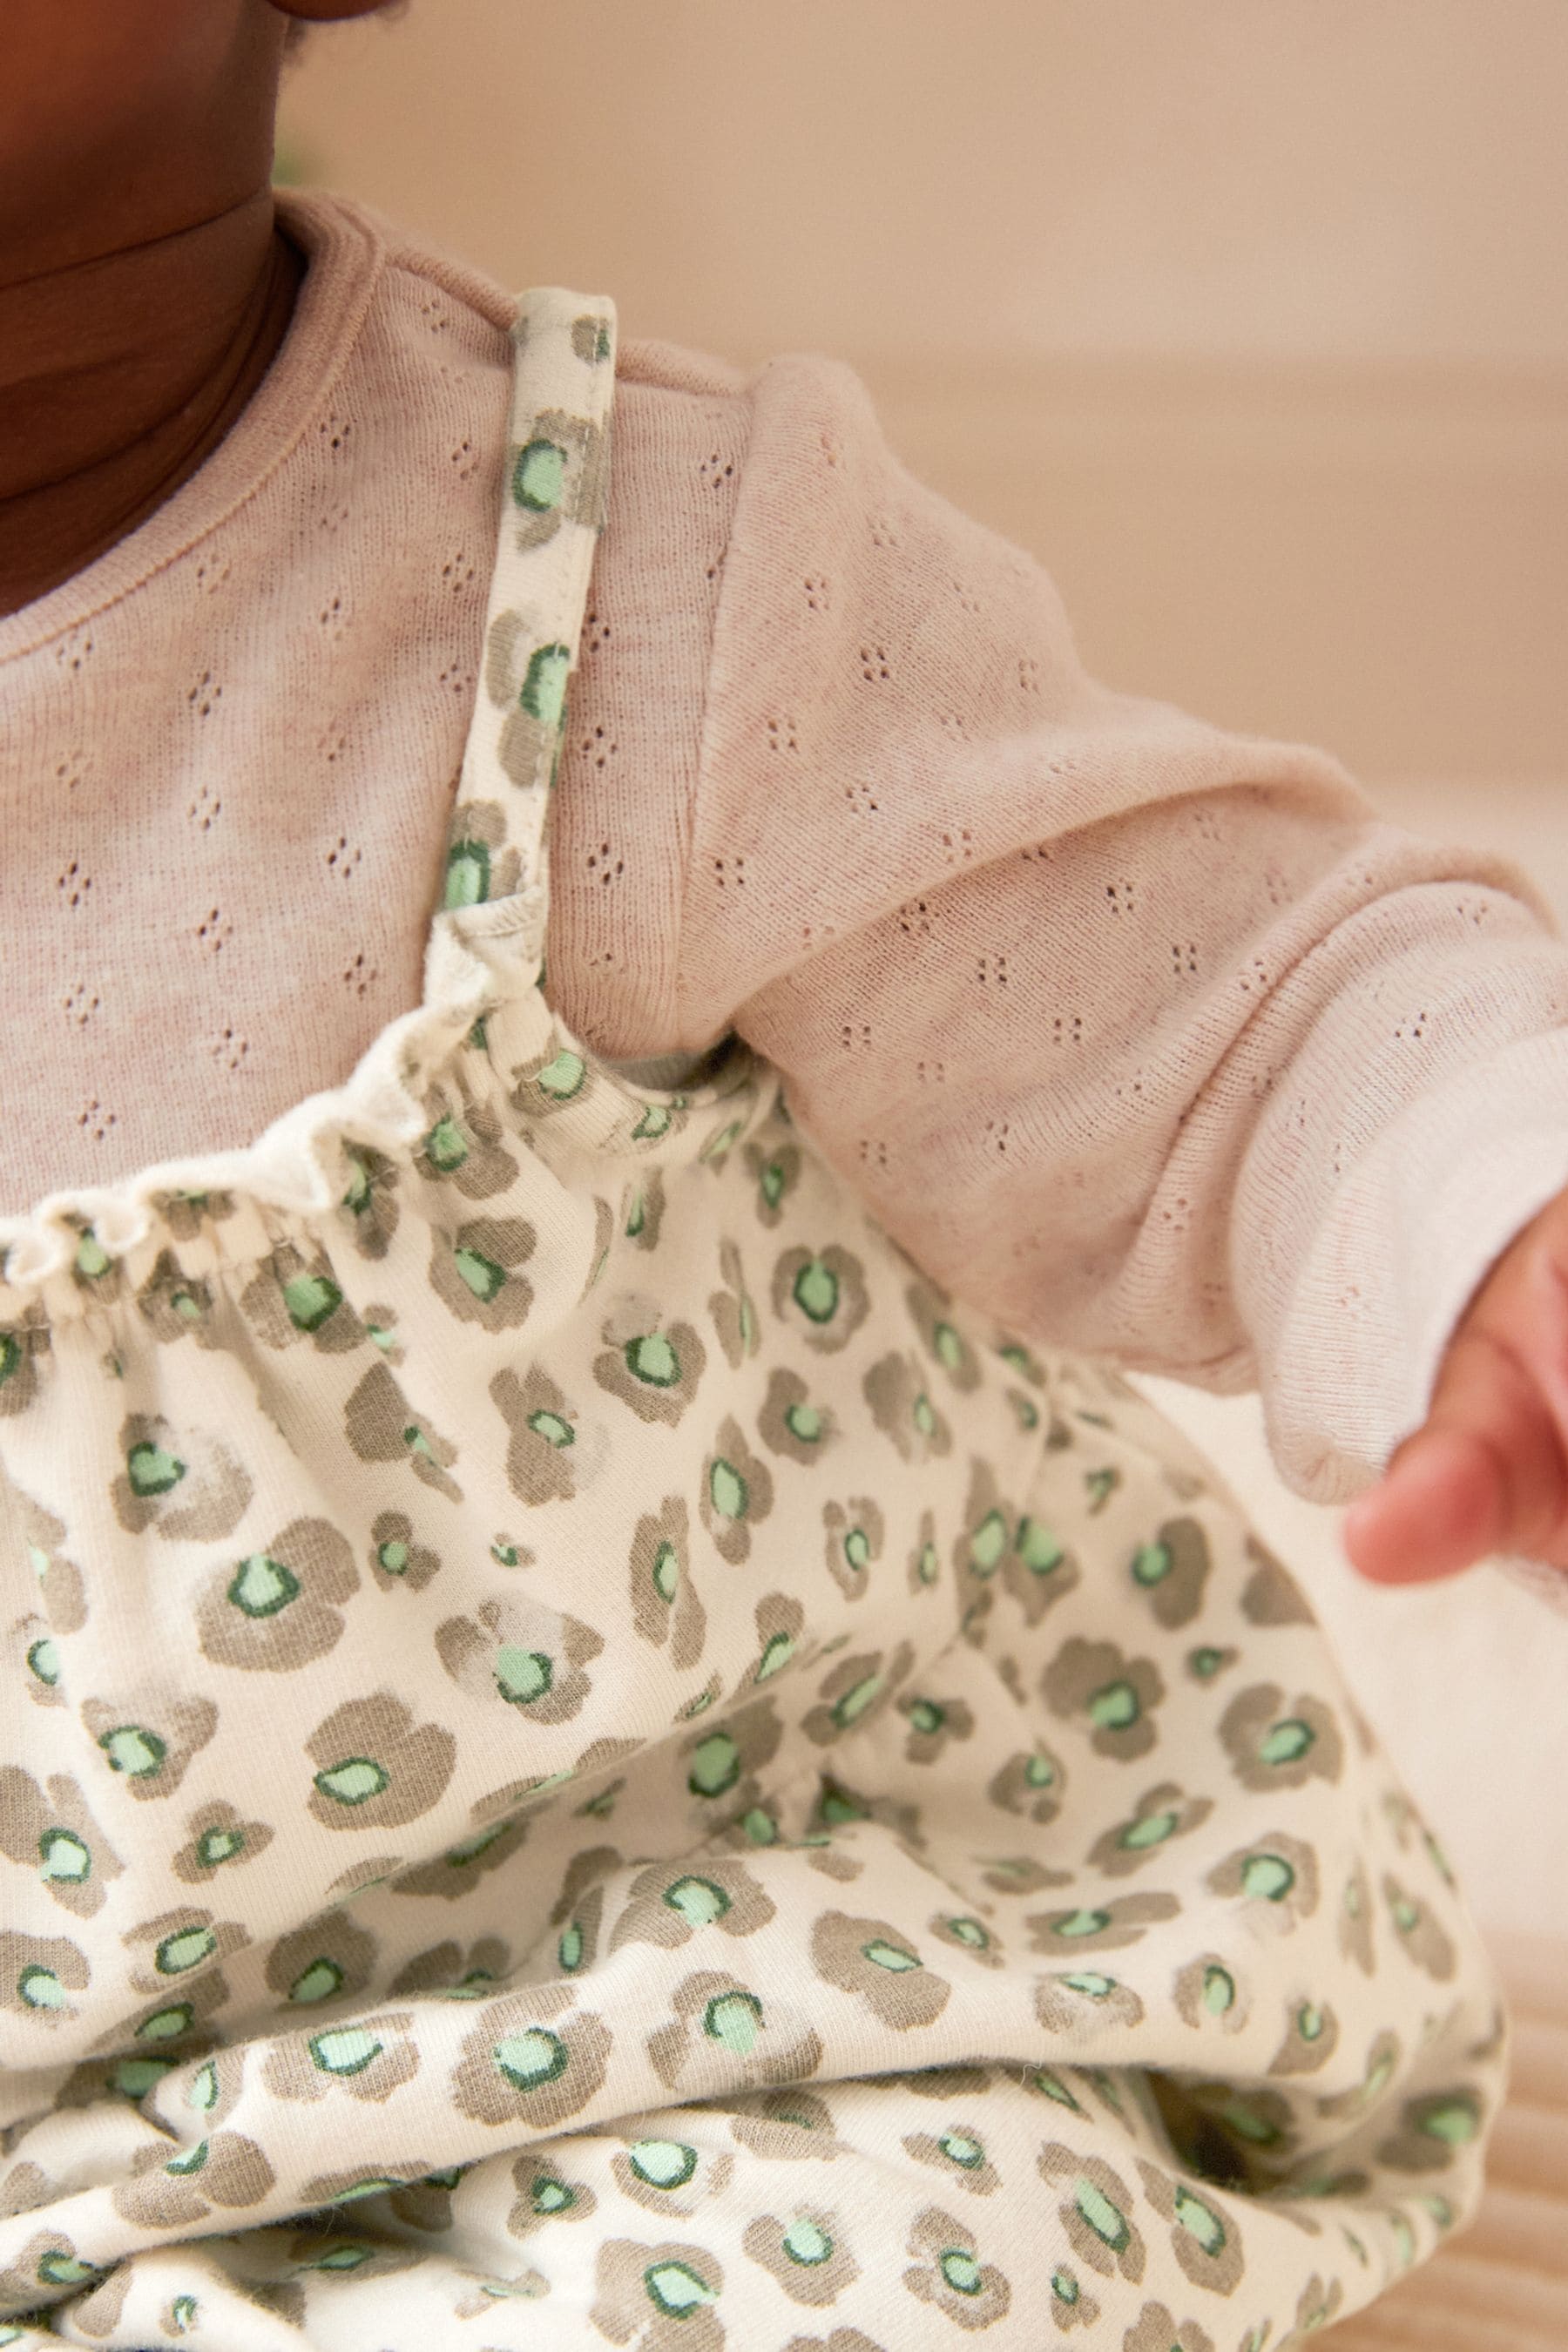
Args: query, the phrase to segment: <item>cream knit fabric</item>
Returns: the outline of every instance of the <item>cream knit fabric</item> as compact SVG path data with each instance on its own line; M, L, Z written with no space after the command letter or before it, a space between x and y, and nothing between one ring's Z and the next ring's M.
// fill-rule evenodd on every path
M784 1071L796 1116L904 1245L941 1281L1042 1339L1224 1387L1260 1381L1285 1475L1324 1499L1347 1493L1419 1416L1453 1318L1497 1251L1568 1175L1568 960L1515 877L1390 832L1322 754L1231 737L1087 680L1050 583L1034 563L909 480L888 452L857 379L832 362L780 359L751 383L712 362L647 344L622 352L612 496L554 814L550 996L599 1051L630 1059L701 1049L732 1025ZM510 298L331 197L284 200L310 266L295 325L258 398L213 460L158 516L81 576L0 625L0 784L6 926L0 1208L249 1139L307 1093L342 1079L384 1024L417 1001L420 953L481 651L484 593L504 456Z

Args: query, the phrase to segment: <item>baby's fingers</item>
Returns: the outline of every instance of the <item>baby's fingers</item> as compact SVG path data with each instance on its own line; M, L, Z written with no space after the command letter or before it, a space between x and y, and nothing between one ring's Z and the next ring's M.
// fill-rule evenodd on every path
M1512 1351L1480 1328L1458 1334L1448 1351L1427 1423L1400 1448L1381 1485L1353 1507L1344 1526L1346 1549L1354 1566L1371 1580L1392 1584L1428 1580L1457 1573L1492 1553L1509 1550L1560 1560L1568 1501L1568 1463L1553 1414L1542 1393Z

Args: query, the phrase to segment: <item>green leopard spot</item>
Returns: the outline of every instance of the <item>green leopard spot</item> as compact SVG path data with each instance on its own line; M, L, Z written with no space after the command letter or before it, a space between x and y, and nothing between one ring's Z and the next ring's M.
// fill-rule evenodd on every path
M312 1333L321 1328L342 1303L342 1294L335 1284L324 1276L303 1275L283 1285L282 1296L290 1319L302 1332Z
M776 1843L779 1833L777 1822L763 1808L755 1807L749 1810L742 1818L742 1826L749 1841L754 1845L766 1846Z
M460 909L485 902L489 898L490 885L490 854L487 845L479 841L461 840L453 842L447 854L444 904L447 910Z
M339 2273L353 2272L372 2259L372 2248L361 2245L349 2245L333 2249L304 2266L320 2271Z
M542 2028L532 2027L504 2038L493 2047L492 2055L497 2070L520 2091L531 2091L559 2078L570 2063L570 2050L560 2037Z
M535 437L519 449L512 470L511 493L514 503L536 512L551 511L560 506L566 478L567 453L560 445L545 437Z
M313 2063L321 2072L342 2077L352 2077L363 2072L381 2053L384 2045L375 2035L361 2028L343 2028L311 2037L308 2045Z
M1080 1907L1054 1923L1053 1933L1061 1937L1075 1938L1102 1933L1111 1923L1111 1915L1104 1910Z
M703 1147L700 1155L702 1161L710 1164L721 1161L731 1150L742 1132L743 1122L737 1120L727 1124L710 1138Z
M731 1899L724 1890L711 1881L694 1876L685 1876L672 1883L664 1892L662 1901L680 1916L690 1928L697 1929L712 1924L725 1916L731 1907Z
M795 1637L786 1632L782 1632L771 1637L764 1648L754 1678L757 1682L765 1681L786 1667L795 1654L796 1644Z
M1205 2252L1212 2257L1219 2253L1226 2242L1226 2233L1221 2219L1214 2210L1184 2187L1178 2186L1174 2197L1174 2219L1194 2238Z
M644 1109L636 1127L632 1130L633 1139L645 1140L656 1140L663 1138L668 1131L673 1122L673 1113L668 1107L657 1104L649 1104Z
M1091 1720L1100 1728L1115 1731L1127 1729L1139 1719L1142 1711L1141 1700L1133 1685L1125 1680L1117 1680L1101 1687L1089 1696L1087 1710Z
M1037 2069L1033 2078L1034 2086L1056 2103L1077 2114L1082 2114L1083 2110L1080 2104L1057 2074L1049 2068Z
M390 1785L391 1776L380 1763L369 1758L352 1757L317 1773L314 1777L314 1786L325 1796L344 1806L358 1806L383 1793Z
M940 1571L940 1560L934 1545L928 1543L921 1548L916 1565L916 1570L920 1582L928 1587L936 1584Z
M875 1966L891 1973L905 1973L921 1969L923 1964L917 1955L879 1938L875 1938L861 1947L862 1956Z
M650 2302L662 2315L684 2319L700 2307L717 2301L717 2291L708 2285L693 2269L679 2261L664 2261L650 2265L644 2273L645 2290Z
M1080 2291L1078 2282L1071 2273L1058 2269L1053 2274L1051 2284L1053 2295L1065 2305L1070 2308L1076 2306L1079 2300Z
M98 2268L59 2249L51 2249L43 2255L37 2263L36 2274L40 2284L55 2286L80 2286L103 2275Z
M460 1246L453 1252L454 1267L459 1277L475 1297L484 1304L491 1303L505 1286L509 1278L506 1269L483 1253L470 1246Z
M406 1571L410 1558L410 1546L400 1540L393 1539L383 1543L377 1549L377 1561L384 1572L392 1575L402 1575Z
M1143 1816L1124 1827L1118 1838L1118 1843L1124 1849L1136 1852L1147 1850L1165 1841L1176 1832L1180 1826L1179 1817L1174 1811L1164 1811Z
M649 2138L635 2143L627 2154L631 2170L647 2185L668 2191L686 2185L696 2173L699 2159L696 2148L668 2139Z
M1074 2199L1079 2213L1091 2231L1114 2252L1122 2253L1131 2243L1131 2229L1128 2220L1116 2204L1084 2176L1080 2176L1074 2188Z
M942 2152L952 2162L967 2170L973 2170L982 2168L985 2160L984 2148L981 2143L969 2136L958 2133L950 2133L942 2135L938 2143Z
M1068 1988L1091 2000L1100 2000L1107 1998L1117 1990L1116 1980L1094 1971L1085 1971L1067 1975L1061 1979Z
M156 1734L139 1726L127 1725L115 1727L100 1737L98 1744L105 1754L112 1769L132 1779L152 1778L162 1769L166 1754L166 1743Z
M132 1446L126 1456L128 1479L133 1494L142 1497L156 1496L170 1492L186 1475L186 1465L167 1450L150 1442L142 1442Z
M957 1371L962 1368L964 1359L963 1344L956 1331L947 1322L939 1322L933 1327L932 1339L933 1349L939 1359L949 1370Z
M1060 1565L1065 1556L1064 1548L1050 1531L1030 1517L1026 1517L1020 1521L1016 1539L1016 1549L1026 1568L1037 1576L1048 1575Z
M872 1705L884 1687L884 1677L878 1673L863 1677L835 1703L832 1711L834 1720L842 1728L847 1727Z
M847 1531L843 1541L843 1550L847 1564L858 1573L863 1571L868 1567L871 1557L870 1540L865 1529L855 1526Z
M297 1598L301 1589L299 1579L285 1566L266 1555L257 1554L243 1559L227 1589L226 1599L250 1619L263 1619L276 1615Z
M0 1332L0 1388L19 1372L24 1360L24 1353L21 1343L12 1331Z
M1143 1588L1150 1588L1163 1580L1171 1572L1173 1566L1173 1557L1168 1547L1161 1541L1141 1546L1135 1554L1131 1565L1131 1574L1134 1580Z
M68 1996L61 1980L54 1971L34 1964L24 1969L16 1980L16 1990L23 2002L31 2009L54 2011L65 2009L68 2004Z
M798 1402L788 1406L784 1417L787 1428L800 1443L815 1444L820 1441L824 1433L824 1416L820 1409L809 1403Z
M1024 1776L1026 1785L1035 1789L1046 1789L1054 1785L1058 1777L1057 1769L1050 1759L1038 1753L1033 1753L1025 1760Z
M694 1793L710 1798L716 1797L733 1786L740 1777L741 1764L740 1751L734 1740L727 1732L716 1731L700 1742L693 1753L689 1774L689 1785Z
M762 2032L763 2013L761 2002L752 1994L736 1991L720 1996L708 2003L704 2015L704 2032L736 2057L747 2057L753 2052Z
M213 1868L233 1859L244 1850L247 1841L245 1832L239 1829L220 1827L207 1830L197 1838L195 1848L196 1860L205 1868Z
M970 1555L973 1567L977 1575L988 1577L995 1571L1008 1548L1010 1533L1006 1521L1000 1510L993 1509L972 1534L970 1540Z
M759 1188L765 1204L770 1208L776 1208L783 1197L785 1188L785 1173L782 1165L776 1160L764 1166L759 1179Z
M167 2161L163 2168L167 2174L176 2177L188 2177L200 2171L207 2163L209 2153L209 2143L204 2139L187 2151Z
M134 2101L139 2101L173 2069L174 2061L151 2058L132 2057L121 2060L115 2067L110 2078L113 2087L123 2095Z
M782 2234L782 2249L792 2262L802 2267L816 2267L829 2261L834 2251L834 2242L831 2236L818 2225L808 2219L798 2219Z
M930 1439L937 1428L937 1416L928 1396L922 1391L916 1396L911 1408L911 1416L918 1431L922 1437Z
M187 2093L187 2104L196 2112L210 2114L216 2106L219 2095L219 2084L216 2066L209 2061L199 2068Z
M839 1303L840 1285L837 1276L821 1259L813 1259L801 1268L795 1279L793 1293L796 1304L810 1321L820 1327L833 1320Z
M746 1480L731 1464L721 1456L711 1464L709 1475L710 1495L713 1508L721 1517L734 1521L744 1518L750 1508L750 1490Z
M86 1279L97 1279L109 1271L112 1260L94 1233L89 1228L82 1232L75 1255L75 1271Z
M678 1385L681 1378L681 1365L678 1352L668 1338L657 1333L633 1339L625 1350L627 1368L634 1378L652 1387L668 1389Z
M465 1867L479 1857L505 1833L507 1823L500 1822L480 1832L446 1850L443 1859L448 1866L456 1868ZM540 1794L545 1790L571 1778L570 1770L550 1777L540 1784L533 1793Z
M1249 1857L1243 1866L1241 1876L1242 1890L1247 1896L1276 1902L1281 1901L1296 1885L1295 1871L1283 1857L1269 1853Z
M41 1858L40 1875L47 1881L73 1884L85 1882L91 1873L91 1853L86 1843L73 1832L61 1828L52 1828L43 1832L37 1843Z
M572 1099L581 1091L586 1077L586 1065L583 1058L570 1049L563 1048L536 1076L535 1083L539 1090L552 1099L562 1101Z
M58 1643L52 1634L46 1633L28 1650L28 1672L49 1692L58 1687Z
M204 1310L201 1303L190 1291L181 1288L170 1294L170 1303L174 1310L183 1320L193 1322L200 1319Z
M564 1450L575 1443L575 1432L570 1421L542 1407L530 1414L527 1424L530 1430L558 1450Z
M636 1239L639 1237L647 1227L647 1193L639 1187L633 1196L625 1226L626 1237Z
M469 1147L456 1119L447 1114L433 1126L425 1138L423 1148L429 1163L440 1173L448 1173L462 1166L469 1156Z
M921 1735L930 1736L939 1732L947 1720L946 1710L937 1703L921 1697L913 1701L907 1707L908 1718L913 1730Z
M1306 1722L1291 1718L1277 1723L1259 1745L1258 1752L1260 1761L1270 1766L1290 1763L1300 1759L1315 1743L1317 1734Z
M550 1692L553 1682L553 1661L547 1654L506 1644L498 1651L494 1668L495 1678L501 1696L510 1704L528 1706Z
M1189 1654L1187 1662L1194 1675L1203 1680L1210 1679L1225 1664L1225 1654L1218 1649L1205 1645L1194 1649Z
M680 1580L680 1565L678 1552L673 1543L666 1540L660 1543L653 1562L651 1576L655 1589L666 1602L672 1604L675 1601Z
M571 651L565 645L557 644L538 648L531 657L519 698L521 708L546 727L552 728L560 724L564 711L567 684L571 667Z
M1326 2026L1322 2010L1309 2002L1301 2005L1297 2011L1296 2022L1298 2031L1302 2040L1310 2043L1321 2038Z
M973 1949L984 1949L989 1947L992 1939L989 1932L979 1920L969 1916L953 1916L946 1922L949 1931L958 1942Z
M981 2292L984 2282L982 2269L973 2254L966 2251L954 2249L944 2252L939 2258L939 2268L945 2282L954 2292L972 2296Z
M162 1940L155 1949L155 1966L159 1972L170 1975L187 1971L209 1958L216 1949L216 1936L210 1927L199 1927L179 1931Z
M585 1940L580 1923L574 1921L563 1932L558 1941L557 1953L559 1966L563 1973L574 1973L582 1966L585 1949Z
M292 2003L306 2005L314 2004L331 1999L342 1989L345 1979L342 1969L329 1958L322 1956L313 1960L291 1983L287 1996Z
M571 2210L578 2202L577 2192L563 2180L551 2176L540 2176L535 2179L531 2190L531 2202L534 2212L541 2216L558 2214Z
M136 2030L137 2038L155 2042L178 2038L190 2031L195 2014L190 2003L179 2002L162 2008L146 2018Z
M1233 2133L1251 2145L1261 2147L1274 2146L1283 2135L1279 2126L1248 2107L1239 2099L1234 2099L1217 2111L1220 2118Z
M1480 2125L1479 2107L1472 2097L1439 2099L1418 2109L1415 2117L1417 2127L1424 2135L1453 2147L1468 2144L1478 2137Z

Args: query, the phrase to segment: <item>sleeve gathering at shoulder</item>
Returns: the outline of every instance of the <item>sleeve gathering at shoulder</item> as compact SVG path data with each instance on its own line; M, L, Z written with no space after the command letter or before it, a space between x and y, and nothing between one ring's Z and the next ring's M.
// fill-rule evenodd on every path
M1085 676L1057 592L1036 562L911 480L889 452L859 381L833 362L784 358L755 380L712 632L681 879L672 1027L693 1048L734 1027L784 1073L795 1118L901 1244L941 1283L1031 1339L1216 1387L1261 1386L1277 1461L1293 1485L1325 1500L1355 1491L1421 1417L1446 1337L1487 1265L1568 1175L1568 955L1510 868L1424 844L1381 824L1341 767L1319 751L1223 733L1166 706L1110 693Z

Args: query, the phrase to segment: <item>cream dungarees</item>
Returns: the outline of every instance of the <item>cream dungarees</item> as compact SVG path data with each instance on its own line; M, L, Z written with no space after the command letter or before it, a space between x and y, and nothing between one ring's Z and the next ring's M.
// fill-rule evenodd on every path
M974 2334L1035 2352L1061 2335L1113 2352L1274 2352L1373 2296L1471 2210L1502 2053L1491 1979L1440 1856L1352 1706L1310 1611L1203 1465L1121 1383L1029 1353L934 1291L793 1129L773 1076L737 1048L700 1088L660 1094L596 1063L556 1020L541 983L547 800L607 476L614 326L606 305L546 291L521 306L513 449L480 690L421 1007L385 1032L342 1089L307 1101L247 1150L51 1202L0 1233L0 2345L207 2346L227 2352L936 2352Z

